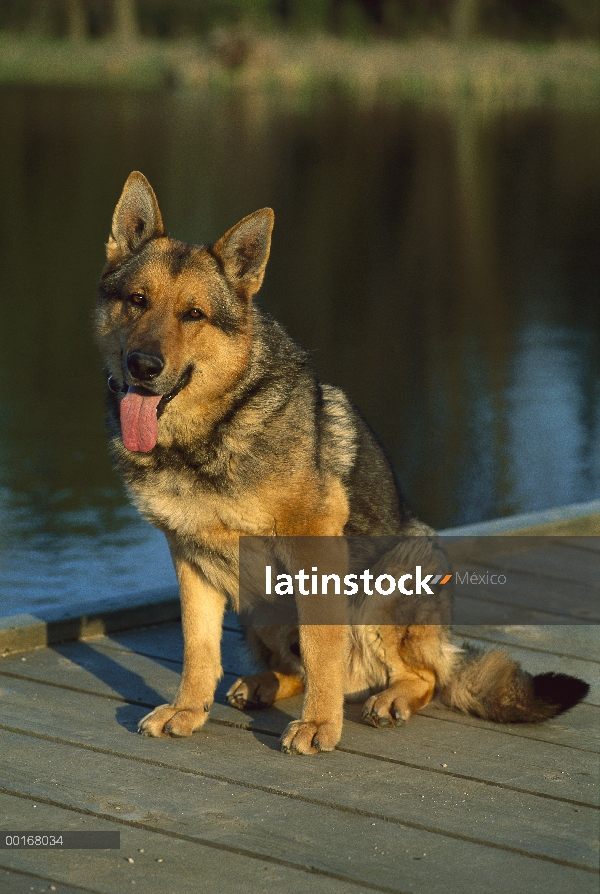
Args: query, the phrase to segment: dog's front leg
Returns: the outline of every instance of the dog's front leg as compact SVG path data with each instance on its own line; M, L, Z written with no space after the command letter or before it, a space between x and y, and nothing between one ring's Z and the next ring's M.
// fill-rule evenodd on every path
M349 639L348 608L345 596L340 592L318 594L311 583L310 592L300 586L296 591L296 603L298 614L300 656L304 671L305 693L301 719L290 723L282 735L281 746L285 753L314 754L320 751L332 751L341 737L343 721L344 687ZM333 573L342 581L348 564L348 549L346 539L336 536L290 537L286 564L296 570L317 567L323 572Z
M175 544L170 542L171 552L177 575L180 589L184 650L183 672L178 692L173 704L160 705L140 721L138 732L148 736L165 736L182 737L189 736L204 725L214 698L215 689L222 674L220 650L223 617L225 606L225 596L209 585L198 569L180 555Z
M281 746L284 753L314 754L320 751L333 751L341 736L343 721L344 687L348 630L347 625L322 625L309 624L300 626L300 648L305 674L305 695L301 720L291 722L282 735Z

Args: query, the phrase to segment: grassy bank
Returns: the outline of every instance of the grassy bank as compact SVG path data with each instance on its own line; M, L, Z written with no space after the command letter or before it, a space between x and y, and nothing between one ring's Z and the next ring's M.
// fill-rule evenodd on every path
M375 42L362 46L330 38L303 40L227 35L211 45L172 42L148 41L124 45L109 40L84 42L34 40L6 34L0 36L0 83L157 89L163 87L199 90L217 89L267 92L293 102L325 87L334 86L354 96L361 102L415 100L428 104L447 105L464 99L487 108L551 106L564 107L592 107L600 105L600 47L593 44L562 43L530 46L511 43L481 42L461 46L445 42L423 41L407 43Z

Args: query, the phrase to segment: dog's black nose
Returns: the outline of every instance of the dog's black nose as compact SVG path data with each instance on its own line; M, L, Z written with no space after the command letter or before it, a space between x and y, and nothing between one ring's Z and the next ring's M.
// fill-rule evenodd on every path
M157 377L162 371L165 365L163 356L155 354L146 353L142 351L131 351L127 357L127 367L132 376L141 381L147 381Z

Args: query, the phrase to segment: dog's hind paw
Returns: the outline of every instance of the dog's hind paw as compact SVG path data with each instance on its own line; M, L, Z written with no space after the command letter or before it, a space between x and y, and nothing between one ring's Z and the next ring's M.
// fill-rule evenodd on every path
M271 671L259 674L251 675L238 679L228 691L225 697L228 703L232 706L240 709L249 708L263 708L271 706L276 698L279 686L277 678Z
M310 721L296 720L288 725L281 738L281 750L287 754L314 754L324 751L333 751L341 735L341 724L333 721L327 721L318 724Z
M399 696L395 690L391 689L370 697L364 705L362 715L364 722L376 728L391 728L404 724L411 715L410 707L405 698Z
M143 735L151 737L187 737L202 727L207 719L210 706L206 705L202 708L178 708L173 705L166 704L156 708L138 723L138 732Z

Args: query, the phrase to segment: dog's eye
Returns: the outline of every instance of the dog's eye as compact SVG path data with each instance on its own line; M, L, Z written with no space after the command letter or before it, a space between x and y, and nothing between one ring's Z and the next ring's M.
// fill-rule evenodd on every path
M134 306L141 307L145 306L146 302L145 298L142 294L138 293L134 293L129 296L129 303Z
M185 319L200 320L204 318L205 314L198 308L192 308L185 314Z

